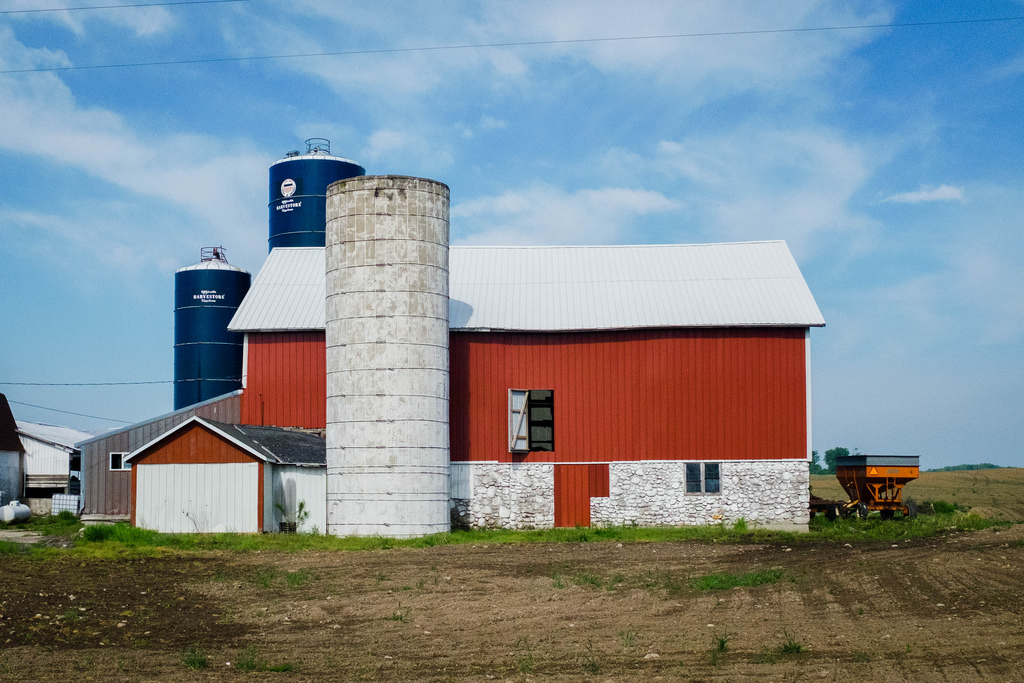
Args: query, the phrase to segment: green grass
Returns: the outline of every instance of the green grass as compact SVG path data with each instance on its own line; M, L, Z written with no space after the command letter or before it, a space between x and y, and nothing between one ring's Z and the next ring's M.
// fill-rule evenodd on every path
M182 659L186 667L193 670L197 670L208 666L208 655L202 650L193 645L188 648L183 654Z
M42 516L33 516L24 521L15 523L0 523L0 529L6 529L30 531L44 535L65 538L71 538L83 527L78 518L72 513L68 511L63 511L56 515Z
M782 569L765 569L737 575L719 572L693 578L689 582L690 586L700 591L725 590L740 587L754 587L762 585L777 583L787 577Z
M290 663L270 664L266 659L262 657L259 651L255 646L249 645L243 651L238 660L235 664L235 668L243 671L258 672L290 672L295 670L294 665Z
M780 644L779 649L780 654L791 655L799 654L805 651L805 646L798 642L793 635L786 631L784 634L784 641Z
M25 554L28 552L28 548L23 544L15 542L0 540L0 555L10 555Z
M159 556L166 553L219 550L241 552L359 551L398 548L423 548L444 545L509 545L538 543L665 542L798 544L813 541L861 542L886 541L1008 526L1010 522L989 519L955 510L909 519L882 520L874 516L866 520L841 518L831 522L822 514L812 519L808 533L773 531L759 528L741 520L730 526L724 524L690 527L643 527L629 526L536 530L460 530L412 539L395 539L376 537L339 537L317 534L166 534L138 528L122 523L81 527L76 519L40 518L30 526L14 525L49 535L73 535L83 530L71 548L34 548L29 551L34 557L67 552L104 559ZM17 554L27 552L18 545L0 541L0 554ZM288 579L291 586L303 583L309 578L301 575ZM595 585L594 579L580 575L578 583ZM620 581L603 581L609 588Z

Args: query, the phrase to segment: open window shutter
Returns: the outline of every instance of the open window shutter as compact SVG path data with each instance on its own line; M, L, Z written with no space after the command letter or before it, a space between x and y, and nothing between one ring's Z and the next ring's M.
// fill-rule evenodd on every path
M509 393L509 451L528 451L528 410L527 391L511 389Z

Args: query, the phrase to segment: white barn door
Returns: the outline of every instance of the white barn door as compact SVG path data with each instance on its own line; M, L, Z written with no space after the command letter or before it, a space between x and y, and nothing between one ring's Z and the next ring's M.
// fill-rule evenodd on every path
M260 532L258 520L259 465L254 463L187 464L141 464L137 466L137 480L135 522L138 527L169 533L253 532Z

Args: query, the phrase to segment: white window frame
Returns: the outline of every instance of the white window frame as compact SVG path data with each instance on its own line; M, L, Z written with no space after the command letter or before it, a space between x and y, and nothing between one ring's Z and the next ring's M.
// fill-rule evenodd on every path
M684 462L684 489L685 495L695 496L706 495L721 495L722 491L722 471L720 462ZM718 469L718 491L707 491L707 482L708 480L706 468L707 465L715 465ZM697 465L700 469L700 491L690 491L689 488L690 481L688 477L688 470L691 465Z
M529 426L528 411L528 402L529 390L515 389L509 389L508 394L509 418L508 444L510 452L524 453L529 451L528 430Z
M131 469L131 463L125 461L129 453L127 452L110 452L108 458L108 466L110 471L127 471ZM119 461L121 467L113 467L114 463L113 456L120 456Z

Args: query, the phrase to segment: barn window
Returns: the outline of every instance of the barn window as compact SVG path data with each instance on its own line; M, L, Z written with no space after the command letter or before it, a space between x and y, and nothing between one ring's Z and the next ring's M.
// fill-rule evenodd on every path
M117 471L130 470L131 464L125 460L129 453L123 452L110 452L110 470Z
M554 425L553 390L526 390L510 389L509 394L509 450L515 452L554 451Z
M720 465L716 463L686 463L686 493L693 494L707 493L720 493Z

